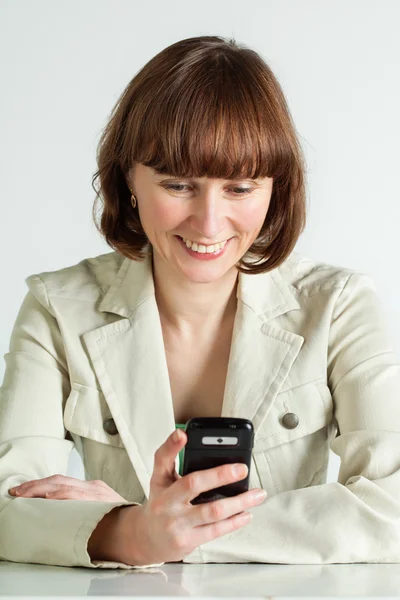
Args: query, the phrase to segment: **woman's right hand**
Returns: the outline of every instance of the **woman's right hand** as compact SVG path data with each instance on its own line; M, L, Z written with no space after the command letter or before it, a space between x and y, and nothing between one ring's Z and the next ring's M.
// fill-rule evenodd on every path
M129 535L132 554L140 561L130 562L138 566L165 562L178 562L200 545L238 529L250 522L252 515L245 510L258 505L266 498L265 492L258 488L234 496L192 506L191 501L202 492L243 479L247 476L247 465L239 465L244 470L240 473L235 473L232 465L228 464L204 470L193 472L183 476L177 474L175 468L175 458L188 441L185 431L177 429L155 453L153 474L150 483L149 500L145 505L125 508L125 534ZM257 498L257 492L264 494ZM128 516L134 517L134 523Z

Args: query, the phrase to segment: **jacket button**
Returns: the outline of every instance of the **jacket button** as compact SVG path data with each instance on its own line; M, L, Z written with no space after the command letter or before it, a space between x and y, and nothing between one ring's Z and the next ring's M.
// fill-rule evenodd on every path
M290 413L290 412L285 414L282 418L282 424L285 428L289 429L293 429L297 427L299 423L299 419L297 415L294 413Z
M114 419L111 418L104 421L103 426L104 430L110 435L114 435L118 434L118 430L115 424Z

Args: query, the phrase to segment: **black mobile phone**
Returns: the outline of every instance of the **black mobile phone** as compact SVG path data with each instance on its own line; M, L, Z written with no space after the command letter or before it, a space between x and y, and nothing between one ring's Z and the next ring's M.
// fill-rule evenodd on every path
M182 474L183 476L191 472L207 469L229 463L245 463L249 469L246 478L202 493L191 501L192 504L199 504L226 497L234 496L248 490L252 452L254 440L254 433L252 421L246 419L229 417L201 417L188 420L186 424L187 443L184 448L184 454Z

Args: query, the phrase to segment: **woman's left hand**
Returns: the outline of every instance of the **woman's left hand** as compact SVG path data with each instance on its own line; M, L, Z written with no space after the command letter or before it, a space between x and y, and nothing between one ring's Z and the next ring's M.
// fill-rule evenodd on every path
M81 500L111 502L126 501L103 481L99 480L83 481L78 479L57 474L45 478L29 481L13 488L9 488L9 494L13 496L28 498L43 498L63 500Z

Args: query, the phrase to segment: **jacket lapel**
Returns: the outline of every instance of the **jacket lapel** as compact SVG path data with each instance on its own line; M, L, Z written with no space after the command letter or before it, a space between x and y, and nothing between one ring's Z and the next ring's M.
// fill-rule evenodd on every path
M136 262L125 257L114 280L99 305L99 311L119 314L122 318L85 333L83 338L103 392L120 435L147 499L155 452L175 428L173 407L160 318L156 302L152 271L152 251L148 244L145 261ZM256 439L257 433L303 344L303 337L280 328L272 322L274 318L300 306L278 269L258 275L239 274L237 293L238 301L233 333L222 411L222 416L244 417L253 421Z

